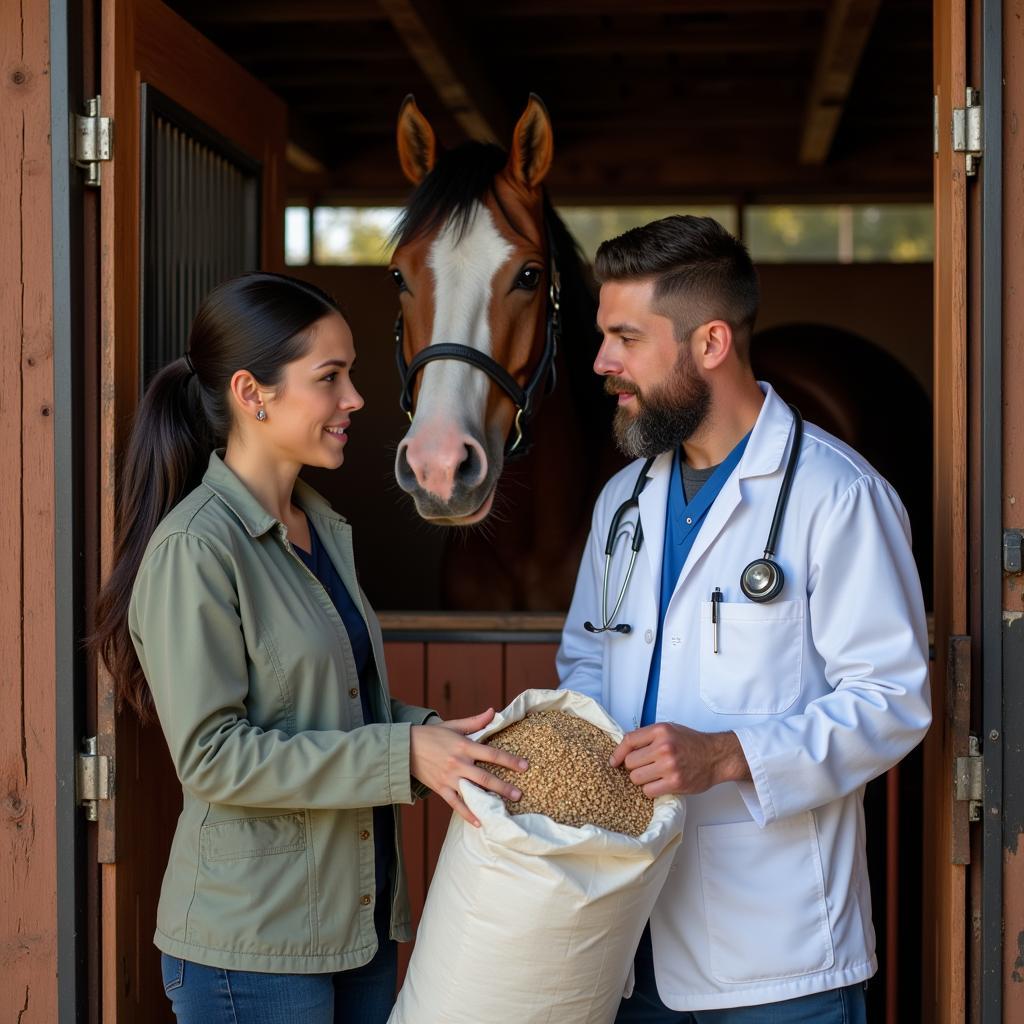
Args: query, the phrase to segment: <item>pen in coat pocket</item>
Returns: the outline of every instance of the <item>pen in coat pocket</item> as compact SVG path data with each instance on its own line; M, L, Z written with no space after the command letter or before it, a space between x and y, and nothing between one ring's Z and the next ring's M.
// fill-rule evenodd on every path
M716 587L711 596L711 616L713 639L713 653L717 655L719 652L719 606L723 597L720 587Z

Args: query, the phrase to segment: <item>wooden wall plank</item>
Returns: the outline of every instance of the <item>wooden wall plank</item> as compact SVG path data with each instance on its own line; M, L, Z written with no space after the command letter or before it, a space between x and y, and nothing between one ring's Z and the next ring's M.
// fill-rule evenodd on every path
M559 645L551 643L531 644L510 643L504 646L504 706L509 703L524 690L531 688L556 688L558 683L554 660Z
M431 643L427 650L427 703L445 719L466 717L485 710L489 705L499 711L503 706L502 645L498 643L473 644L445 643ZM427 878L428 884L452 814L448 804L433 795L427 805Z
M52 275L50 141L49 6L44 0L13 0L0 5L0 64L4 102L0 106L0 162L7 176L0 193L0 480L0 507L5 525L0 545L5 584L0 604L0 694L5 710L0 727L0 1007L20 1024L49 1024L57 1019L56 803L54 537L54 467L52 354Z
M426 800L399 809L402 816L404 862L406 867L413 926L418 927L426 892ZM390 691L393 697L408 703L427 707L424 643L387 643L385 649ZM412 948L412 943L402 943L399 947L399 987L404 977Z

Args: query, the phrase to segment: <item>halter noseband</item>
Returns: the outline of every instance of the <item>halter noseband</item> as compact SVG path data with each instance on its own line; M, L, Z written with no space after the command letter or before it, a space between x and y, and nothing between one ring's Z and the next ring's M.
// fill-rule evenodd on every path
M510 373L491 356L467 345L452 343L431 344L422 350L407 364L403 352L404 330L403 314L399 311L394 328L396 360L401 381L400 406L412 422L413 415L412 393L416 375L428 362L441 359L462 361L481 370L507 394L517 409L513 429L516 435L506 441L504 456L507 461L527 454L532 444L528 436L528 428L537 412L536 393L542 382L546 381L544 394L550 394L555 385L556 374L554 362L560 337L560 280L549 238L548 268L550 277L547 301L545 341L543 352L525 387L521 387Z

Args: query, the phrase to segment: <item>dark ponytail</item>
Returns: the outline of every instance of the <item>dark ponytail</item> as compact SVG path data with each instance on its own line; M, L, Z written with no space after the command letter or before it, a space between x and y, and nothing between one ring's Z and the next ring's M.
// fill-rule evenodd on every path
M232 375L243 368L268 389L279 384L285 366L304 355L309 345L309 328L325 315L340 311L333 300L314 286L282 275L255 272L228 281L215 288L205 299L192 325L187 354L158 371L148 386L136 414L120 474L117 503L114 566L98 597L96 631L89 641L114 678L119 707L127 704L145 721L153 718L152 699L131 639L127 620L132 588L147 545L159 522L201 481L213 449L225 444L233 422L229 390Z

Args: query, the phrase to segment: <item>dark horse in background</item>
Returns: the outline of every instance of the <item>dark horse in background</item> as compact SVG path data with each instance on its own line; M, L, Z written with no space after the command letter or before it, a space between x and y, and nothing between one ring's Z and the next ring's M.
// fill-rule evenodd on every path
M611 444L612 405L592 367L599 343L593 288L574 242L548 200L543 184L554 154L552 127L543 103L532 95L506 153L498 147L472 141L438 157L433 129L409 96L398 119L398 150L404 173L416 186L399 225L391 272L401 296L396 346L410 426L397 451L395 474L400 487L412 496L420 517L447 526L477 526L452 538L446 549L442 598L449 608L499 610L564 610L568 606L595 499L604 481L623 463ZM813 421L859 450L900 491L915 525L915 546L926 592L930 596L931 480L930 405L921 387L898 362L871 342L830 327L808 325L774 329L756 336L752 351L756 371ZM555 378L559 386L544 398Z
M403 105L398 121L398 146L403 170L416 187L397 230L398 242L390 265L402 308L395 336L410 426L397 451L395 473L400 487L412 496L420 517L447 526L483 524L447 545L443 599L449 607L530 610L564 609L568 605L594 502L603 481L619 463L609 444L613 405L591 369L598 346L595 297L574 241L548 201L543 184L554 154L551 124L542 102L532 96L515 129L509 154L495 146L472 141L437 157L434 132L410 96Z

